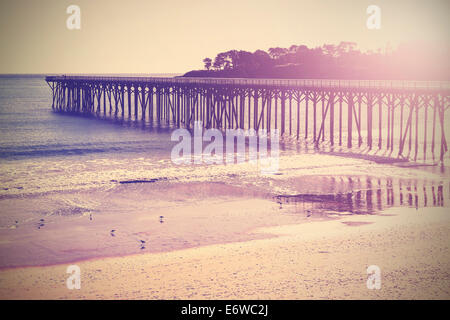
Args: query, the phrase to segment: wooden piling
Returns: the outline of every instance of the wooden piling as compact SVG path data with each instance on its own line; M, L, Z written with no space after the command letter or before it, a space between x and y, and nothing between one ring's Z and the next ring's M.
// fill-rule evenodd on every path
M328 137L331 147L336 143L336 127L339 126L339 145L342 146L343 132L343 108L346 103L347 117L347 147L351 148L353 144L353 135L357 132L359 148L366 140L368 149L372 150L374 141L373 126L373 110L378 106L378 149L389 151L383 154L389 156L393 151L398 138L399 155L417 160L420 146L419 139L423 138L423 158L427 160L430 142L433 159L437 141L436 136L440 133L440 161L448 150L444 128L444 116L448 106L450 91L446 86L426 86L419 89L409 86L392 88L387 85L376 87L346 84L337 86L327 80L317 81L299 80L272 80L212 79L186 80L182 78L167 79L135 77L116 77L50 76L46 78L52 93L51 106L55 112L81 113L86 115L107 116L109 104L109 116L118 117L119 109L123 120L128 105L128 119L135 118L146 122L147 108L150 123L153 123L154 115L159 124L163 119L169 125L191 127L194 121L201 120L204 126L222 129L266 129L269 133L273 125L284 135L289 131L290 137L296 129L297 140L302 133L300 121L305 117L304 136L306 141L311 135L316 147L321 147ZM429 135L428 108L432 108L432 131ZM403 114L405 106L410 112L405 123ZM312 99L313 114L310 120L309 103ZM335 103L339 103L338 120L336 113ZM321 102L321 117L318 113L318 102ZM424 121L420 118L422 105ZM383 129L384 116L388 122ZM280 99L280 113L278 109L278 99ZM396 123L396 112L400 118ZM407 147L409 154L403 153ZM300 107L304 100L305 108ZM367 103L363 110L363 101ZM399 129L395 126L399 121ZM363 123L363 116L367 122ZM382 137L386 137L385 144Z

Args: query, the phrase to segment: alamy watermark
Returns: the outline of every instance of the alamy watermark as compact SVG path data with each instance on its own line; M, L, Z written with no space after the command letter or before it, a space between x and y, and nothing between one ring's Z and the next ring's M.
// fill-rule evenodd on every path
M66 273L70 274L66 281L66 285L69 290L77 289L81 289L81 270L79 266L75 265L69 265L66 270Z
M243 129L229 129L225 130L225 140L221 131L217 129L204 129L202 125L202 121L195 121L193 133L186 129L178 129L174 130L171 136L171 141L179 141L171 150L171 159L174 164L227 164L242 163L247 161L251 164L256 165L262 174L273 174L278 172L279 166L279 132L276 128L269 133L264 129L256 131L252 129L244 131ZM203 142L210 142L204 148ZM224 140L225 142L225 155L224 152Z
M367 28L371 30L377 30L381 28L381 9L379 6L375 5L369 5L366 10L366 12L369 16L367 19L366 24Z
M66 13L71 15L66 19L66 27L70 30L77 30L81 29L81 10L79 6L77 5L71 5L67 7L66 12Z
M377 290L381 289L381 269L376 265L370 265L367 269L366 271L368 275L368 278L366 284L368 289L371 290L375 289Z

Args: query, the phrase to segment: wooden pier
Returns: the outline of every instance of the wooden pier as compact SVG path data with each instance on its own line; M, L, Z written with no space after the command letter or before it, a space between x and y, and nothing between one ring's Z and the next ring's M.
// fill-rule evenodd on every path
M183 78L76 76L47 76L46 80L52 91L52 107L54 111L147 121L151 124L164 124L176 127L192 128L195 121L201 121L205 128L256 130L279 130L280 135L309 143L317 147L325 145L329 148L345 147L370 152L382 152L383 156L407 158L413 160L439 157L441 163L448 149L445 130L446 124L446 111L450 104L450 82L327 80Z

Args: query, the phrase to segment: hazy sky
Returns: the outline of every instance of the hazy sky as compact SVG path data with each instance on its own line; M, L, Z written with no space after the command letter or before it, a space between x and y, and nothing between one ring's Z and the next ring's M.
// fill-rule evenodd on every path
M293 44L305 44L311 47L329 43L338 43L343 40L356 42L362 50L384 47L388 41L394 47L400 43L410 41L449 42L450 18L450 0L309 0L232 0L226 1L206 0L0 0L0 73L148 73L181 72L202 68L202 58L213 57L219 52L234 49L253 51L276 46L287 47ZM81 9L81 30L70 30L65 26L68 15L65 8L76 3ZM366 10L371 3L381 8L381 30L369 30L366 26L367 15Z

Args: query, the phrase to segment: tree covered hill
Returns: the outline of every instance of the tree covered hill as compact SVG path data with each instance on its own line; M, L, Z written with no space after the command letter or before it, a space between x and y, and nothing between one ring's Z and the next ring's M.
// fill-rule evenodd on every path
M338 45L326 44L321 47L309 48L304 45L293 45L288 48L271 48L267 51L259 50L252 52L240 50L232 50L220 53L213 59L209 58L202 59L206 69L190 71L183 76L187 77L225 77L248 78L300 78L357 79L434 80L450 80L449 50L439 50L424 46L410 45L401 45L395 51L388 47L383 50L362 52L356 48L356 43L350 42L342 42Z

